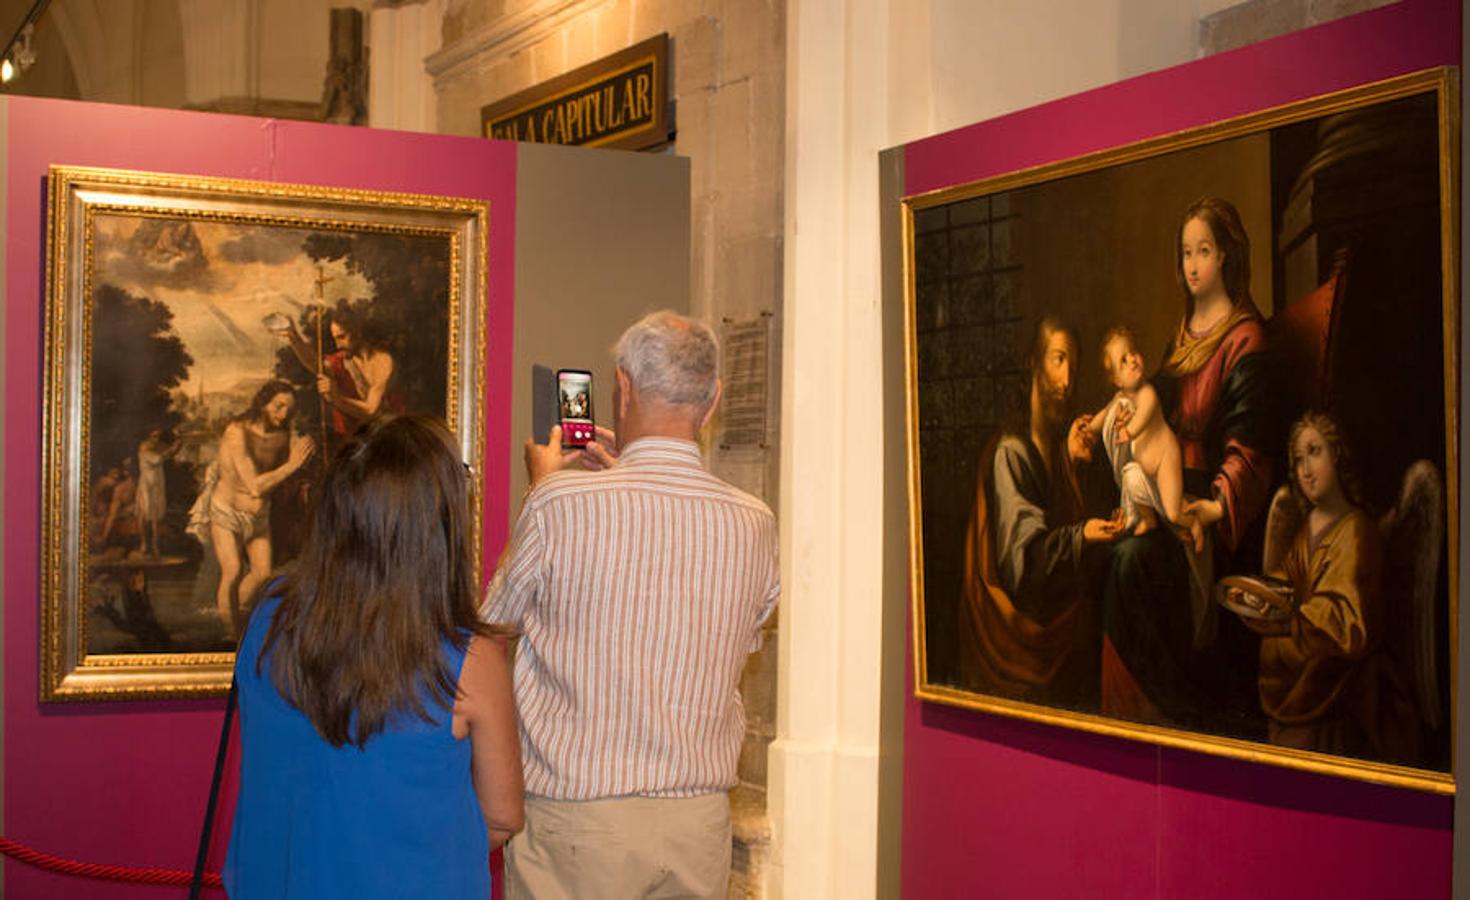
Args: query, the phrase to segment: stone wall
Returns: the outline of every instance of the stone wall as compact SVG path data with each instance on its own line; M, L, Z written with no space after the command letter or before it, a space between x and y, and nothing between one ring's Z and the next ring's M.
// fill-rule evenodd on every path
M447 0L443 16L442 47L426 61L437 98L437 131L450 134L479 135L480 107L666 31L671 36L671 96L674 102L675 141L663 150L691 160L691 311L716 325L768 319L771 358L780 356L785 82L785 0ZM733 794L736 842L731 896L759 896L771 842L765 802L767 747L776 734L776 639L774 620L768 627L763 649L751 657L742 683L749 729L739 762L740 785ZM776 506L778 388L774 373L768 389L770 436L763 448L722 449L717 439L709 451L714 472Z
M1199 25L1200 54L1208 55L1229 50L1393 3L1399 0L1247 0L1201 18Z
M352 7L368 13L374 0L68 0L51 4L36 25L37 65L6 88L7 92L72 99L302 119L316 119L323 90L329 46L328 24L333 7Z

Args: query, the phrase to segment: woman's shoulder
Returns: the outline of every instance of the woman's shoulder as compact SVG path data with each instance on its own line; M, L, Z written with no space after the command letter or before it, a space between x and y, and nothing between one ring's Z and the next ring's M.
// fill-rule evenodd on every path
M507 659L509 640L504 636L496 634L469 633L462 650L458 651L462 656L466 667L478 670L488 666L493 669L499 668Z
M1221 344L1222 349L1239 353L1260 351L1265 349L1267 338L1264 322L1258 315L1249 315L1241 318L1230 326L1226 332Z
M252 609L236 651L235 671L236 679L244 684L268 677L265 667L258 665L270 626L280 605L279 595L267 594Z
M1268 348L1268 340L1265 328L1259 318L1243 318L1232 326L1223 337L1212 355L1220 364L1220 371L1227 375L1234 373L1244 364L1244 370L1254 372L1266 365L1268 358L1265 352Z
M242 652L249 645L258 646L264 642L264 638L282 603L281 589L274 585L262 592L258 602L252 608L241 641Z
M498 698L510 695L511 676L507 639L492 635L476 634L471 636L464 650L463 662L459 672L458 685L453 712L455 719L467 722L486 716ZM461 727L457 724L455 730L461 732Z

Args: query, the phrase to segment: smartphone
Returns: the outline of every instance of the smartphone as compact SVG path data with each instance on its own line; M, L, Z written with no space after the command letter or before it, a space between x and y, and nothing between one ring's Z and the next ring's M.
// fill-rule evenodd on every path
M562 429L562 444L566 447L584 447L596 438L592 400L592 375L591 371L572 369L559 369L556 374L560 424Z
M532 366L532 417L531 434L535 442L539 444L544 443L559 418L559 406L555 370L538 364Z

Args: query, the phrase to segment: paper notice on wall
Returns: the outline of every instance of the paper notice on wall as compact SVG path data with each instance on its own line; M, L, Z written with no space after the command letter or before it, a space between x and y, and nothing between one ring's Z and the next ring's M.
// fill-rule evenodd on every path
M770 384L772 375L770 350L773 315L763 313L754 319L743 321L724 320L722 330L724 395L721 406L721 449L767 449L770 443Z

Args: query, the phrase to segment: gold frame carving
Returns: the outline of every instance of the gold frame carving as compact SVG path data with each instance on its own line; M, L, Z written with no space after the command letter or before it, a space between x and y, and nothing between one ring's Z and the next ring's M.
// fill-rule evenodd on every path
M40 698L43 702L166 699L218 695L229 689L234 659L233 652L89 654L86 650L87 525L90 514L81 484L89 467L90 388L95 215L111 213L233 223L441 238L449 243L447 420L467 460L483 459L485 424L485 324L489 202L473 199L59 165L51 165L48 180L47 263L44 356L40 665ZM477 504L472 515L474 546L479 547L483 512ZM474 466L474 497L483 496L481 467Z
M1267 743L1126 720L1037 704L933 682L929 677L926 647L924 564L919 425L917 291L915 214L922 210L1103 169L1265 131L1283 125L1420 94L1436 94L1439 162L1445 440L1446 541L1448 706L1451 761L1458 736L1455 722L1459 583L1459 408L1460 262L1459 258L1460 134L1458 70L1442 67L1378 82L1095 153L902 198L908 523L914 693L920 699L1168 747L1441 794L1455 793L1455 774L1272 745Z

